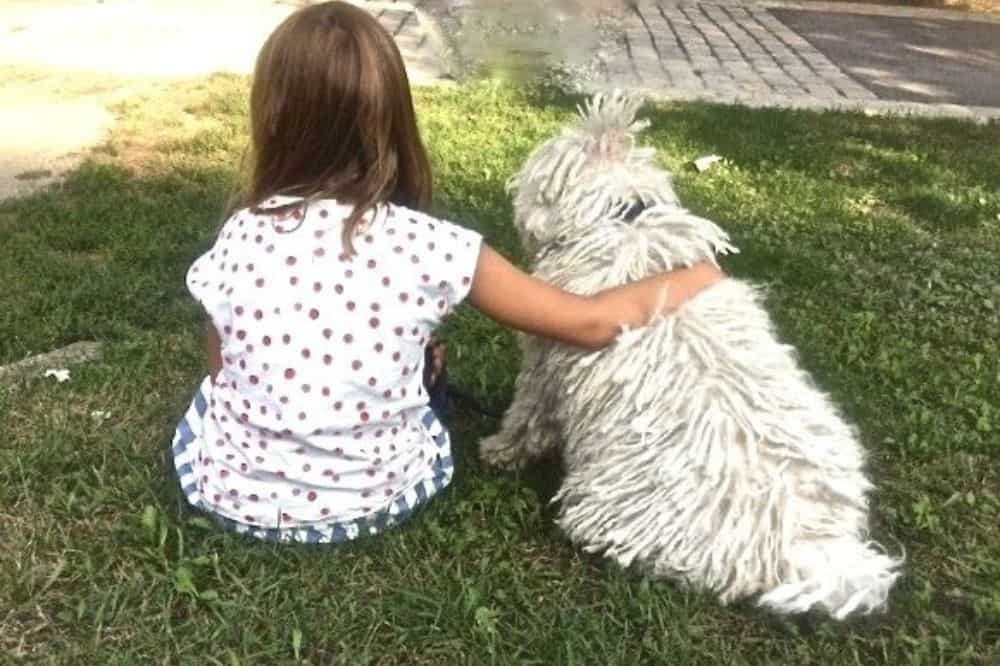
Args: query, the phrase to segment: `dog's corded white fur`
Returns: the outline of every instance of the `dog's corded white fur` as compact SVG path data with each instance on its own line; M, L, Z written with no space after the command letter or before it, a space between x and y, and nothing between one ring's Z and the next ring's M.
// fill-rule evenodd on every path
M796 362L794 349L778 342L758 285L728 277L647 327L623 331L612 347L590 353L525 335L523 365L500 432L480 443L481 458L500 467L517 467L554 448L561 449L567 475L554 501L561 501L558 523L575 543L651 574L710 589L725 603L760 594L759 603L783 614L820 609L838 619L883 608L902 562L867 539L867 494L872 487L863 470L864 454L856 432ZM511 182L518 232L534 260L534 274L575 293L586 294L735 251L722 228L681 208L667 173L655 165L655 150L636 146L636 134L646 126L634 118L643 101L620 91L593 98L580 113L580 122L538 148Z

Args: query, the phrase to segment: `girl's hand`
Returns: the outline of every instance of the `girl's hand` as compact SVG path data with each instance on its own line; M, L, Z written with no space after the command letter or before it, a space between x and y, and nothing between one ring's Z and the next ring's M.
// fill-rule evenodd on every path
M440 377L444 376L447 350L446 344L432 337L430 341L425 348L425 354L424 373L423 380L425 388L430 392L432 388L436 385Z
M213 384L222 368L221 342L217 331L211 321L205 323L205 345L207 361L210 374Z
M499 323L532 334L588 349L600 349L610 344L621 331L623 326L634 327L644 326L657 314L675 309L704 289L723 279L726 275L717 267L708 263L653 276L589 296L571 294L521 271L484 243L480 254L469 298L476 308Z

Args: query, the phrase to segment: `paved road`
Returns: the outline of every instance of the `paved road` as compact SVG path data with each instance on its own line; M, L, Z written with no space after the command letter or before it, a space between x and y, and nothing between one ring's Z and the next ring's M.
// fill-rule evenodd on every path
M946 19L905 17L774 9L772 15L823 53L854 79L876 94L880 99L1000 107L1000 23Z

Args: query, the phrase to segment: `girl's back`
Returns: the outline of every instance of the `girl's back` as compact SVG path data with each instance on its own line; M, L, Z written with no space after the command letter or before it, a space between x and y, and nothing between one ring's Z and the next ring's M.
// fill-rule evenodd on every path
M208 446L195 463L197 490L213 512L246 523L269 528L307 524L320 520L349 520L390 503L436 473L432 466L440 450L424 420L433 420L422 383L424 349L438 321L468 294L482 241L476 233L399 206L385 206L366 219L355 240L356 255L350 256L341 243L341 226L352 208L327 199L293 208L296 199L277 196L258 208L238 211L225 224L214 247L194 263L187 276L190 289L208 313L219 336L222 367L211 386L202 439Z

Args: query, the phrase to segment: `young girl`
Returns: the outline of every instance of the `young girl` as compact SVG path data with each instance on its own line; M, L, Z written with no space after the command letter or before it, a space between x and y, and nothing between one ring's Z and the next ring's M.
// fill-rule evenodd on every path
M187 286L208 314L209 370L172 442L175 464L186 499L232 530L270 541L337 542L377 532L397 522L449 483L453 469L448 435L429 404L423 377L425 349L440 320L464 300L503 325L592 350L610 344L623 325L642 326L663 307L672 308L721 277L710 265L661 275L587 297L569 294L521 272L484 243L479 234L425 214L431 198L431 173L418 132L404 65L392 38L369 14L344 2L329 2L302 9L285 20L266 41L257 61L250 99L252 170L242 203L223 225L214 246L189 269Z

